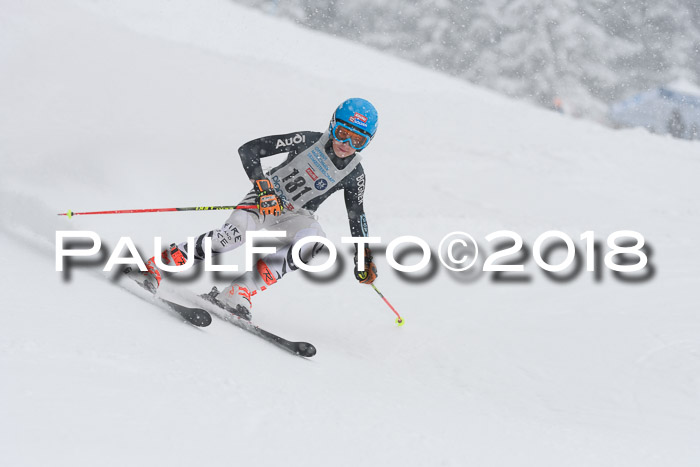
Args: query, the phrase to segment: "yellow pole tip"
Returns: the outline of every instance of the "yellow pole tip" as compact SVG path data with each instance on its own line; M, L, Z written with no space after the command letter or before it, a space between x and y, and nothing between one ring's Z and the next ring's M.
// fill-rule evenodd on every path
M397 325L400 327L404 325L405 322L406 321L401 318L397 318L396 321Z

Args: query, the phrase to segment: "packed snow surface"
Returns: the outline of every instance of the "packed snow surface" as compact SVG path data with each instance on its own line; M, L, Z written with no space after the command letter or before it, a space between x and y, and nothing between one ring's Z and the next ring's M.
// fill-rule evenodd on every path
M0 321L0 463L4 466L240 465L383 466L698 466L700 455L700 321L697 309L700 145L651 135L641 130L616 131L531 107L354 44L305 30L223 0L4 2L0 15L0 238L4 253ZM355 281L348 247L339 238L349 234L342 195L333 196L317 213L344 261L338 278L320 282L296 272L254 298L255 323L289 339L311 341L319 350L311 360L293 356L217 318L208 328L198 329L113 284L120 280L100 270L120 237L129 235L148 258L155 235L170 243L221 226L228 213L208 212L59 217L59 212L236 204L250 187L235 149L248 140L268 134L325 129L334 106L351 95L374 102L382 116L378 136L363 153L367 182L365 205L371 234L387 242L404 234L422 237L436 253L440 240L453 230L471 233L483 249L477 269L496 248L484 238L493 231L510 230L519 233L530 251L508 258L525 265L526 282L495 282L493 273L451 273L434 258L428 271L401 275L390 267L381 247L377 248L378 287L407 320L401 329L374 290ZM534 262L531 251L537 236L552 229L568 233L585 261L584 231L593 231L606 253L608 235L621 229L641 232L652 252L640 282L622 281L600 262L595 273L582 269L566 282L553 282ZM102 236L104 256L63 273L55 271L55 235L58 230L89 230ZM201 274L191 281L169 280L163 293L202 292L231 278ZM239 251L223 256L224 263L242 260Z

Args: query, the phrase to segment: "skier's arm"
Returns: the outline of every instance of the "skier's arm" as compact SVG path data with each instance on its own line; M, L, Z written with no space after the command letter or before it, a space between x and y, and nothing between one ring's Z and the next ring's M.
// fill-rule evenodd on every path
M278 135L265 136L248 142L242 145L238 150L244 169L251 182L265 178L264 172L262 168L260 160L261 158L282 153L287 153L292 151L299 152L307 147L319 137L320 133L314 132L303 131L300 132Z
M364 237L369 236L367 223L363 206L363 202L365 187L365 174L361 165L360 165L344 180L344 197L350 228L351 236L356 237Z
M346 182L344 187L345 201L350 227L352 237L365 237L369 236L367 223L363 205L363 201L366 177L361 165L358 166L351 175L347 177ZM365 246L365 252L364 271L359 272L357 262L358 257L357 244L355 250L355 265L354 272L356 277L361 283L370 284L377 278L377 270L373 260L369 246Z

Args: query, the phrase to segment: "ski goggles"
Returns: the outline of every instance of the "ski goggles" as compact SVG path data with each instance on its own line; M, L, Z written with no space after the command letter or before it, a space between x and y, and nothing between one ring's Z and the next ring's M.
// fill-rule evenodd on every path
M337 120L332 128L332 135L335 140L341 143L348 142L351 147L356 150L360 150L369 145L370 137L357 131L346 125L338 121Z

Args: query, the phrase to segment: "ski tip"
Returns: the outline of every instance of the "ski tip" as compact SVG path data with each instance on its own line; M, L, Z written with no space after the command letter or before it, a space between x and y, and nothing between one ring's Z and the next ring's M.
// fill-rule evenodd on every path
M316 349L312 344L304 342L299 342L301 343L297 343L297 354L304 357L313 357L316 353Z
M198 314L194 317L192 321L189 321L193 324L199 327L205 327L209 326L212 322L212 318L210 314L206 313L208 314Z
M188 322L198 327L205 327L210 325L212 321L212 318L209 312L200 308L187 307L171 301L161 298L160 300L168 306L172 310L177 313Z

